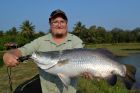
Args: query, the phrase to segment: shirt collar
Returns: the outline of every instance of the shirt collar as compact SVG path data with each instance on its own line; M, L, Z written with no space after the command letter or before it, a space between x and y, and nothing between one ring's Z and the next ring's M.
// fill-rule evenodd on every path
M73 39L69 37L71 37L71 34L69 33L67 33L67 35L65 39L61 44L65 43L72 40ZM49 42L54 43L51 38L52 38L51 32L50 34L49 32L46 36L45 42L46 41L51 41Z

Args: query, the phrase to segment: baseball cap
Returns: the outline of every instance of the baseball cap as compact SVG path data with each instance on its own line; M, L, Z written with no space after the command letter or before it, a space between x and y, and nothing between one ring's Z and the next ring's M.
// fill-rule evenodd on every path
M55 17L57 16L55 15L59 15L58 14L62 16L62 18L66 20L67 21L68 21L67 17L65 13L66 12L61 11L63 10L58 9L56 10L54 10L51 14L49 18L49 23L51 19Z

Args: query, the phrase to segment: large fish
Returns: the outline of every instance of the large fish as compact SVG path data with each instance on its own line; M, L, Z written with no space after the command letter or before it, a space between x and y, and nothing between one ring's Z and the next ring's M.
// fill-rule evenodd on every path
M111 52L107 50L103 49L88 49L80 48L78 49L72 49L60 51L42 52L36 52L31 55L31 57L38 66L45 71L58 76L66 87L70 84L70 78L73 77L80 76L81 74L82 73L87 72L92 74L93 78L101 79L105 79L111 85L115 85L117 80L117 76L118 76L122 77L125 85L127 89L131 89L132 86L135 81L135 75L136 71L135 67L129 65L123 64L120 63L115 60L115 58Z

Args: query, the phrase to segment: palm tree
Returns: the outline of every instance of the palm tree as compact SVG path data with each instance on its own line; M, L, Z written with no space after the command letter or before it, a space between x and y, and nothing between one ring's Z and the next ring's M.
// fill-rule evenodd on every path
M30 20L25 20L27 21L24 21L20 27L21 31L21 35L22 35L27 38L30 39L32 39L34 35L35 30L35 26L33 25L31 25L33 24L28 21Z
M76 23L73 29L73 32L71 32L79 37L81 37L82 32L86 31L86 29L85 25L83 25L80 21Z

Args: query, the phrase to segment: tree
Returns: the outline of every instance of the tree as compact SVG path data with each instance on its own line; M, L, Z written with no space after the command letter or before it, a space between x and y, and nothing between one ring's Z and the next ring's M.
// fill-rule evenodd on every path
M87 34L87 29L84 24L83 26L82 23L80 21L76 23L74 29L73 27L73 32L71 32L81 38L85 43L86 39L88 39Z
M100 25L96 30L97 37L96 38L98 43L105 43L106 39L105 41L106 31L104 27L100 27Z
M97 27L94 25L89 28L89 29L91 40L92 42L97 43L105 43L106 42L105 38L106 34L106 31L104 27Z
M29 42L31 41L25 37L24 37L19 34L18 34L15 39L17 40L15 40L18 45L18 47L20 47L24 45Z
M82 30L83 26L81 22L80 21L76 23L73 29L73 34L74 34L80 37L80 33Z
M123 30L119 28L115 28L113 29L112 29L111 33L113 37L113 43L120 43L121 39L121 38L120 34Z
M140 28L138 27L133 30L132 31L132 35L134 36L134 40L137 42L140 42Z
M35 27L36 26L32 25L33 24L28 21L30 20L25 20L27 21L24 21L20 27L21 31L21 35L31 40L34 38Z
M16 27L13 27L7 31L6 34L6 35L10 35L14 36L17 35L18 31L17 31Z
M0 30L0 36L4 36L2 35L4 34L2 30Z
M96 33L97 29L96 31L96 25L92 25L94 26L90 26L88 30L88 37L90 38L88 42L91 43L97 43L96 40Z
M35 38L45 35L45 33L41 31L39 31L39 32L35 34Z
M105 41L104 43L112 43L112 39L113 37L111 33L112 32L106 32L105 39L104 37Z

